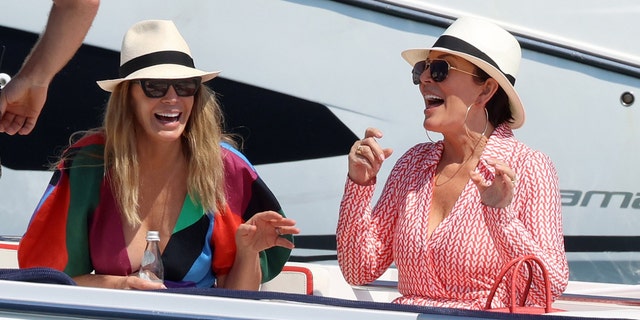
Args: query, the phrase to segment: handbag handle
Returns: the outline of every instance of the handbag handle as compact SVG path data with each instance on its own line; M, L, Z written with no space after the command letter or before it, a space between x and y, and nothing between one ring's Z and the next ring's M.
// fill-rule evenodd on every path
M545 312L548 313L552 311L552 300L551 287L549 279L548 272L546 268L540 259L533 255L526 255L509 261L502 269L495 281L491 289L485 306L485 310L491 309L491 303L500 284L509 270L513 269L511 277L511 286L509 311L513 313L517 306L523 307L528 296L533 279L533 266L536 265L541 269L544 283L545 297ZM527 267L528 276L524 291L520 302L516 305L517 277L523 264Z

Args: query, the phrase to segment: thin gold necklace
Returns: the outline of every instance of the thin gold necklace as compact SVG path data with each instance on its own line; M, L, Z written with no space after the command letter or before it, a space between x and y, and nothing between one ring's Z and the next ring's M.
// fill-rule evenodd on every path
M465 159L456 170L453 175L447 178L447 180L441 183L439 183L440 177L441 177L443 172L444 172L444 167L443 167L441 172L436 175L434 183L434 186L437 187L441 186L449 182L454 179L470 159L473 158L481 141L483 140L484 135L482 135L478 140L475 145L470 156Z

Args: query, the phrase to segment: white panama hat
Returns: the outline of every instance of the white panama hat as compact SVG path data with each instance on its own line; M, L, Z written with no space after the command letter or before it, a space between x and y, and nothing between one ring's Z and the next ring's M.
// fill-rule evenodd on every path
M520 128L525 120L525 110L520 98L514 87L521 59L521 48L516 38L505 30L489 21L473 17L461 17L448 27L445 31L436 41L430 49L411 49L403 51L401 55L411 66L427 58L431 50L452 54L461 57L477 66L498 82L500 86L507 94L512 115L513 121L510 125L512 129Z
M120 58L119 79L97 81L98 85L105 91L112 92L119 83L130 80L139 79L176 79L196 77L200 77L203 83L216 77L221 71L209 72L196 69L188 45L173 22L169 20L145 20L135 24L128 30L123 39Z

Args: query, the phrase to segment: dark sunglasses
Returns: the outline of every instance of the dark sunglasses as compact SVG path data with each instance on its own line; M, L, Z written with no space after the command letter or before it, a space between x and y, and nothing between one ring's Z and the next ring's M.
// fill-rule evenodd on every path
M420 84L420 77L425 70L429 69L430 77L436 82L440 82L444 81L447 77L450 70L454 70L471 75L471 76L480 77L477 75L469 72L453 67L445 60L433 60L429 62L425 60L416 63L412 71L412 77L413 83L417 85Z
M195 78L179 79L140 79L139 82L145 95L150 98L160 98L166 95L170 87L172 85L177 95L181 97L185 97L194 96L200 87L201 81L201 77L193 77Z

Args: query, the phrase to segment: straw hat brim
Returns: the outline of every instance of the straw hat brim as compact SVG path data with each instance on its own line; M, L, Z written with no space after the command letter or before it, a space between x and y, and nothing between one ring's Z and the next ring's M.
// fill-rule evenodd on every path
M141 69L134 72L123 78L97 81L97 84L105 91L111 92L115 89L117 85L124 81L140 79L177 79L197 77L201 77L203 83L213 79L214 78L219 75L220 71L207 72L185 66L174 64L160 64Z

